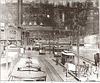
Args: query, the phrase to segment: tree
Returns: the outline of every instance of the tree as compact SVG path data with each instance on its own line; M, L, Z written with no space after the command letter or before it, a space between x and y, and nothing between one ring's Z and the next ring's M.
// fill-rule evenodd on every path
M77 65L79 65L79 45L80 47L79 37L80 35L84 35L85 31L84 27L88 24L86 24L87 22L87 15L88 17L87 13L91 10L89 9L93 9L93 3L91 1L89 2L90 1L86 2L85 3L86 6L79 5L82 3L78 3L77 6L76 11L73 13L75 13L73 18L72 27L72 29L75 36L76 34L77 46L77 52L78 60ZM78 66L78 77L80 74L80 70Z

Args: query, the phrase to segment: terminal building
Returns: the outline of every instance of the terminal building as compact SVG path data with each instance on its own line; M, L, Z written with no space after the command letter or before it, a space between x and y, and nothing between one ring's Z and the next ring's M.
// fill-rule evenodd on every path
M53 81L57 82L62 81L72 81L70 82L82 81L86 82L93 81L97 81L96 82L100 81L100 54L99 56L100 48L100 39L99 16L99 4L99 0L0 0L0 58L1 76L0 80L29 81ZM4 72L8 72L6 73L4 75Z

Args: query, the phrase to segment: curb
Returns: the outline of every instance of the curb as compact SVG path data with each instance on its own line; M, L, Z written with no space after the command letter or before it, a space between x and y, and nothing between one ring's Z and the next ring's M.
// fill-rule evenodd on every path
M81 81L72 71L68 71L69 74L74 77L77 81ZM58 63L59 65L65 68L63 64L62 63ZM55 63L57 61L53 59L52 59Z

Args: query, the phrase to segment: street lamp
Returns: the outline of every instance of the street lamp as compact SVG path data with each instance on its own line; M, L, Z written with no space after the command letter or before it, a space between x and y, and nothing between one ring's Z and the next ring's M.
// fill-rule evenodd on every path
M29 22L30 27L32 24L32 22Z
M36 21L34 21L33 25L37 25Z
M40 25L42 26L43 24L41 21Z
M47 18L50 18L50 15L47 15Z

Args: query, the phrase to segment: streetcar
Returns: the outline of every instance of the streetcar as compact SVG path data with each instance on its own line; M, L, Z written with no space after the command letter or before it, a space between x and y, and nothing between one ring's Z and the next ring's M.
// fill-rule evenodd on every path
M70 51L65 50L61 52L62 56L61 54L61 62L64 66L67 61L68 64L68 70L75 71L75 67L76 69L75 64L75 54L74 53Z

